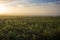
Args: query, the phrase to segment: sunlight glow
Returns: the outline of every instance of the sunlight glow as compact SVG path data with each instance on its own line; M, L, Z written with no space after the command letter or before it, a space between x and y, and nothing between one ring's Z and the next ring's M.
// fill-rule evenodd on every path
M8 12L8 9L5 5L1 4L0 5L0 14Z

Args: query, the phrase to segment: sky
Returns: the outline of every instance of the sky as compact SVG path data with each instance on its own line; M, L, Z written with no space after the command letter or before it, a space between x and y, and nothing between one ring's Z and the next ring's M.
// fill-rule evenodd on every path
M44 15L48 16L46 15L51 16L60 16L60 0L0 0L0 6L2 4L5 8L6 6L6 11L7 9L6 13L9 15L35 15L38 16L36 15L42 16L40 15L46 16Z

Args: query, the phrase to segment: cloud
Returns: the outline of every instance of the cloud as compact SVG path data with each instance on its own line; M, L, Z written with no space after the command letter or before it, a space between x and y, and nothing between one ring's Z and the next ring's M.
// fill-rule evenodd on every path
M22 5L20 5L21 7L9 6L10 10L9 9L10 13L16 13L12 15L31 15L29 16L34 15L38 15L41 16L41 15L45 16L43 15L47 16L45 15L52 16L60 16L60 5L56 4L48 3L50 4L45 4L44 6L44 4L40 6L34 5L27 7L22 7ZM11 11L11 9L12 9L12 10ZM14 11L13 12L13 10L14 10Z
M60 17L60 0L48 0L50 1L46 0L11 0L9 1L5 0L7 1L6 5L8 8L10 13L16 13L12 15L51 15L49 16L53 15L55 16L59 15ZM14 10L14 11L13 12L13 10Z
M12 0L0 0L0 5L2 3L3 4L8 3L14 1Z
M1 1L14 1L12 0L0 0Z
M8 5L17 6L22 5L28 7L26 6L31 6L36 5L37 6L45 5L49 4L47 5L53 4L51 5L56 4L60 4L60 1L58 0L9 0L12 1L8 3Z

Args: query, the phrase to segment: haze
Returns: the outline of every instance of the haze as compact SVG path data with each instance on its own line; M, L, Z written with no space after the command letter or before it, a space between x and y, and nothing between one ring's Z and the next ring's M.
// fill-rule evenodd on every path
M30 16L30 15L36 15L36 16L38 15L41 16L41 15L46 15L46 16L48 15L48 16L60 16L60 1L59 0L49 0L49 1L48 0L0 0L0 9L3 9L2 11L0 10L0 15L29 15ZM3 6L1 7L1 6ZM4 9L3 8L4 8Z

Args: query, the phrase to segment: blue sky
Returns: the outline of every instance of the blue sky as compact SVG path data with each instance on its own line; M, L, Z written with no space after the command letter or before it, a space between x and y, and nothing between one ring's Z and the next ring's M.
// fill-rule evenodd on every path
M28 2L37 3L44 3L51 2L55 2L59 0L27 0Z
M30 6L28 5L35 4L33 5L37 4L35 5L41 4L39 5L44 4L54 3L52 4L56 3L54 4L60 4L60 0L0 0L0 1L4 1L7 2L8 5L20 5L18 4L22 5L21 4L24 6L25 5Z
M24 5L29 6L33 4L36 5L40 5L38 4L42 5L45 4L43 5L51 3L54 4L55 3L56 4L60 4L60 0L0 0L0 1L4 1L3 2L8 4L9 5L18 6L16 5L21 5L26 6Z
M58 1L60 1L60 0L13 0L14 1L10 1L14 4L27 4L25 5L29 4L27 5L32 4L36 4L47 3L47 4L50 3L58 3Z
M24 6L29 7L35 5L36 6L47 5L48 3L48 5L52 4L56 5L54 4L59 4L60 6L60 0L9 0L11 1L7 3L8 5L17 6L21 5Z

